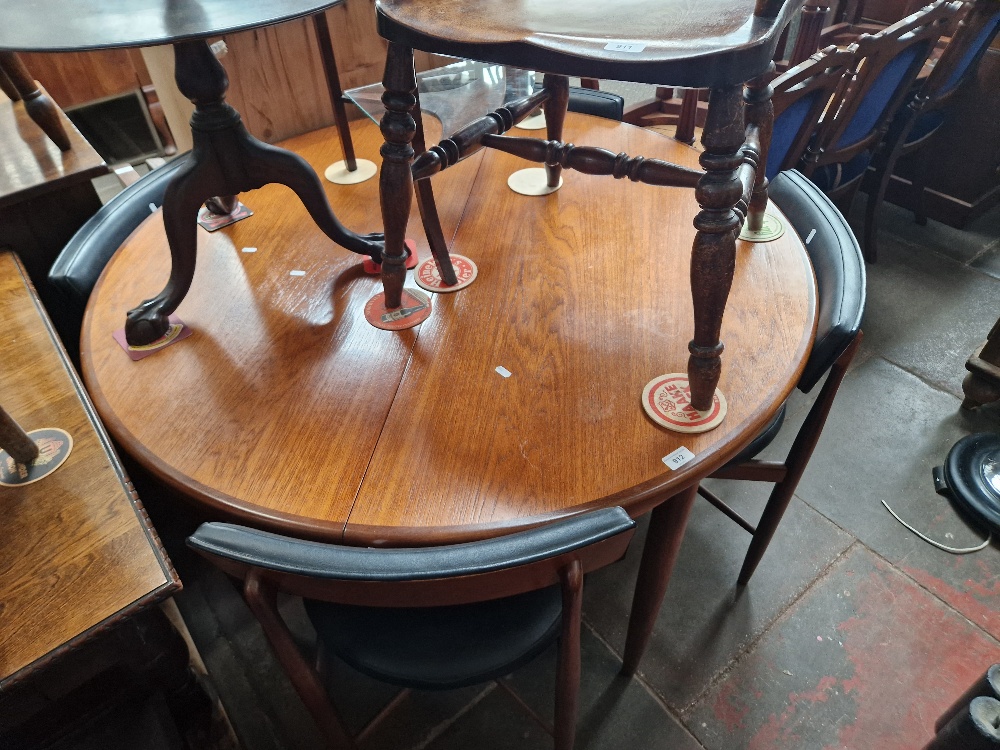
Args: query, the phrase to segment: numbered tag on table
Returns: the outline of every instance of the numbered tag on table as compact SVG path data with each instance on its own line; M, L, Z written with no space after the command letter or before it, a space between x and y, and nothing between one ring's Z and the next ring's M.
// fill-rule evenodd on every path
M683 446L662 458L663 463L673 471L683 466L695 458L695 454Z

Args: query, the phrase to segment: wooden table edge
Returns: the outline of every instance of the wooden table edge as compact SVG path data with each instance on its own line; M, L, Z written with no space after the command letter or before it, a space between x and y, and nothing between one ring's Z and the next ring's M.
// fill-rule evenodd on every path
M120 621L145 608L161 601L182 589L182 583L131 481L125 473L109 436L85 387L71 362L37 293L18 255L13 250L3 250L11 254L16 268L47 333L102 447L111 459L111 463L164 576L164 582L148 593L51 651L0 680L0 691L8 688L66 653L75 649L96 635L115 626Z

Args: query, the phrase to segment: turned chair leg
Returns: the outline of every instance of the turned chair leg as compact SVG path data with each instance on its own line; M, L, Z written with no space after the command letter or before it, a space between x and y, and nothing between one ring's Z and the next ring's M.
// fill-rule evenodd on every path
M743 162L742 148L745 138L743 85L734 85L712 90L702 141L704 149L699 160L705 171L696 188L696 198L701 208L693 223L697 230L694 242L691 263L691 284L694 312L694 336L689 345L688 374L692 406L699 411L710 410L721 374L721 355L724 347L720 339L722 321L735 270L735 230L741 222L734 209L742 197L743 190L738 171Z
M406 251L404 241L414 191L411 169L414 151L411 144L417 131L413 116L417 104L415 75L412 48L389 42L383 86L385 90L382 99L386 111L379 125L385 141L380 152L383 158L379 181L380 200L385 236L385 244L382 256L381 275L387 309L400 308L405 272Z
M544 106L548 141L562 142L563 127L568 106L569 90L569 84L568 77L550 74L546 74L543 79L543 88L549 92L549 97ZM558 163L545 165L548 187L553 188L558 187L561 175L562 168Z
M764 217L768 202L768 181L766 176L769 147L772 135L774 118L774 109L772 99L773 89L770 83L776 71L773 61L767 70L761 75L748 83L743 94L746 104L746 119L748 124L758 128L760 145L754 184L748 209L747 222L748 229L752 232L758 232L763 228Z
M0 52L0 68L24 103L26 111L29 116L61 151L70 151L71 145L68 136L59 117L59 110L51 99L42 92L16 53L12 52Z

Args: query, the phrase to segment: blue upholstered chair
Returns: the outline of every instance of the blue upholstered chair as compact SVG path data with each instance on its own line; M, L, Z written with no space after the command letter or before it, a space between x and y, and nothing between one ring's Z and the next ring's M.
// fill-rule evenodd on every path
M1000 29L1000 5L994 0L975 0L970 7L929 76L896 115L873 161L875 175L868 188L863 247L866 259L874 263L877 257L877 228L878 212L898 159L922 150L945 122L947 114L946 108L963 83L974 75L980 61ZM928 155L925 151L915 162L910 191L910 201L917 223L926 224L924 197Z
M818 289L818 320L815 342L798 383L799 391L809 392L827 375L821 390L783 462L759 461L754 458L779 434L785 415L784 405L769 424L730 462L711 476L715 478L773 482L774 487L758 524L754 526L714 494L701 486L698 492L753 536L738 579L739 586L747 584L766 550L808 464L841 383L860 343L861 337L860 325L865 303L866 275L861 251L847 222L828 197L798 171L781 171L770 184L770 198L781 210L804 242L815 272Z
M854 52L831 46L814 54L806 60L778 76L772 83L775 116L767 163L766 176L771 181L781 171L797 167L814 137L818 124L832 101L837 99L848 82L856 61Z
M621 508L609 508L576 516L526 531L478 542L413 549L360 548L310 542L222 523L205 523L187 540L190 546L243 584L243 594L298 693L332 746L342 749L354 746L324 688L320 675L295 643L275 604L279 591L302 598L324 654L333 655L375 679L409 688L450 689L489 681L510 673L559 640L555 733L556 750L571 750L574 739L580 671L580 615L584 574L622 558L634 532L634 523Z
M938 39L953 28L958 18L959 4L938 0L920 11L873 35L865 35L848 48L855 52L858 61L851 81L821 120L820 127L800 166L801 171L820 187L844 212L848 210L877 149L897 111L906 101L917 77Z

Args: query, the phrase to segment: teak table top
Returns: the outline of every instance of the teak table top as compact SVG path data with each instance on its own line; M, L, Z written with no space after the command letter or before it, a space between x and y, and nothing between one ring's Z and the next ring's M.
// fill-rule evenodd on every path
M815 281L801 241L792 231L767 246L738 243L737 271L723 329L725 348L721 386L730 403L723 426L699 436L667 432L648 419L639 404L644 385L662 372L685 372L693 318L688 277L695 204L693 191L647 186L567 172L563 189L545 198L526 198L507 189L506 177L526 165L514 157L487 150L433 178L443 225L454 251L478 263L479 279L462 292L434 297L432 317L416 328L396 333L377 330L363 319L363 305L380 289L377 278L363 274L359 258L330 244L287 189L272 185L242 197L257 215L211 235L201 230L194 284L177 313L196 333L136 363L112 339L130 307L160 290L170 265L159 212L146 220L111 261L91 296L81 341L84 376L103 419L127 452L215 515L286 533L359 544L423 544L489 536L583 509L619 503L636 516L720 466L754 436L787 397L810 349L815 322ZM565 140L697 166L697 152L663 136L605 120L569 114ZM326 185L339 217L356 232L381 228L377 180L351 186ZM285 143L320 170L340 156L333 130L310 133ZM375 159L382 138L371 122L353 122L358 154ZM661 459L683 445L697 457L674 472ZM415 208L408 228L423 258L430 254Z
M0 252L0 403L26 431L57 426L73 436L73 450L63 466L35 483L17 487L0 486L2 525L0 533L0 689L5 688L64 651L139 608L167 596L181 587L111 447L73 370L19 263L10 252Z

